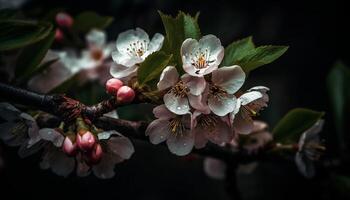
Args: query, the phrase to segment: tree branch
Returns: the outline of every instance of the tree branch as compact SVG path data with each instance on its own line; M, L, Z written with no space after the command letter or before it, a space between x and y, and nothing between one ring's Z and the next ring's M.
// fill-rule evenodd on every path
M149 142L148 139L145 135L145 131L148 125L147 123L141 121L139 122L131 121L120 119L114 119L106 117L101 117L102 115L115 109L119 105L115 98L108 99L92 106L87 106L78 101L65 96L66 95L45 95L32 92L12 86L6 84L0 83L0 94L3 99L23 105L36 107L38 109L57 116L61 120L69 123L73 121L81 115L93 121L96 126L108 130L115 130L122 133L128 137ZM194 149L193 152L204 156L209 156L224 160L229 163L248 162L264 157L264 154L253 155L249 155L245 150L233 151L229 148L222 147L209 143L205 148L199 149Z

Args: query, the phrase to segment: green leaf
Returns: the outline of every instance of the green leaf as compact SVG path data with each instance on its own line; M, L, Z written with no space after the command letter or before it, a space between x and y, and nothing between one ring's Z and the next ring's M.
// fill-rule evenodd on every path
M138 69L138 81L141 86L152 80L159 78L160 75L163 70L168 64L170 61L172 57L172 55L168 55L161 51L157 51L159 52L155 52L147 57L144 62L141 63Z
M345 139L345 116L347 111L350 107L350 88L349 90L350 82L350 69L345 66L342 62L336 62L327 77L327 88L333 113L333 117L336 131L338 139L338 143L340 150L344 150L346 148Z
M231 66L238 63L240 61L246 56L250 54L255 48L255 46L252 40L251 36L234 42L225 48L225 56L222 62L222 66Z
M51 46L55 36L55 31L52 30L49 35L48 34L45 38L38 42L34 44L25 47L21 52L17 60L15 73L17 78L23 82L24 81L31 77L38 70L40 70L40 66L39 66L41 62L45 56L48 50Z
M41 22L37 22L17 20L13 20L0 20L0 51L10 50L23 47L37 42L47 37L50 33L53 28L50 23Z
M252 50L246 55L235 63L236 64L240 65L245 72L248 73L253 70L259 67L272 62L277 59L281 56L288 50L288 46L274 46L268 45L270 46L261 46Z
M74 29L77 31L85 33L89 31L94 28L99 29L104 29L110 25L113 22L114 18L110 16L102 16L97 14L97 13L91 11L87 11L85 12L84 12L75 17L73 28Z
M277 142L286 143L294 143L298 142L299 138L300 138L301 134L317 122L324 114L323 112L314 111L309 109L301 108L297 108L288 112L277 124L273 130L274 138Z
M198 18L198 13L194 18L191 16L180 11L176 18L166 15L161 12L159 12L165 29L166 35L164 43L162 50L169 54L174 54L173 58L172 63L174 63L181 74L183 72L182 65L182 61L180 53L181 46L184 40L188 38L200 39L201 35L199 27L197 20Z

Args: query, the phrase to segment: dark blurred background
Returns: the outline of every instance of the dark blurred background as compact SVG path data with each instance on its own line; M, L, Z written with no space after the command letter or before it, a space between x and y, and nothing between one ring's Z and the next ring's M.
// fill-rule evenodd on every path
M275 62L252 72L245 87L264 85L271 89L269 107L262 112L261 118L273 125L289 110L296 107L304 107L326 112L326 126L323 133L328 149L325 158L337 156L337 145L326 87L326 77L333 64L339 59L349 65L349 8L344 1L276 1L272 0L258 1L188 0L184 1L140 0L118 1L120 0L80 1L63 0L57 1L29 0L20 8L30 14L45 13L55 8L62 8L74 16L83 11L92 10L102 15L110 15L115 17L113 24L107 29L109 40L115 40L119 32L136 27L141 27L152 35L157 32L165 34L157 10L169 14L176 15L179 10L193 14L200 12L199 23L203 34L213 34L220 38L224 46L235 40L251 35L257 45L271 44L276 45L290 45L288 52ZM118 166L116 178L107 181L99 180L94 177L80 179L74 177L66 179L59 177L48 171L41 171L38 166L39 155L22 160L17 157L14 149L7 148L1 152L4 157L5 168L0 176L0 199L9 199L3 195L15 198L24 195L38 199L75 197L87 199L182 199L229 199L224 182L208 178L202 171L202 159L184 159L171 155L167 150L136 143L136 152L131 160ZM237 182L240 198L245 199L301 199L305 198L320 199L329 199L337 195L328 180L329 174L320 169L314 179L308 180L299 175L293 161L278 160L260 162L252 175L237 171ZM1 7L12 1L0 0Z

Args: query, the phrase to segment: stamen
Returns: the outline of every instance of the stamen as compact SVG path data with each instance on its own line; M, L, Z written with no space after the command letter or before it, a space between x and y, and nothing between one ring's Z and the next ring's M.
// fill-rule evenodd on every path
M185 132L186 128L182 122L182 117L180 116L173 118L170 122L169 128L172 134L173 134L177 137L178 136L183 136L184 132Z
M144 40L142 41L138 40L134 42L129 44L129 47L126 49L130 56L134 56L141 57L144 55L147 50L148 46L148 44L146 40Z
M218 116L210 114L208 115L206 115L203 114L199 116L197 120L198 124L199 127L205 130L208 130L210 134L211 133L215 130L215 126L216 126L219 119Z
M220 99L228 96L228 94L224 89L219 86L213 85L215 84L210 84L209 87L209 95L215 98Z
M190 90L189 89L186 84L182 81L180 81L170 90L168 91L172 93L177 97L186 97Z
M208 65L216 61L214 60L209 60L210 56L210 51L206 48L203 52L201 48L199 48L194 54L190 53L191 58L191 62L192 66L193 66L197 69L200 69L195 72L197 74L199 74L201 69L204 69L208 67Z

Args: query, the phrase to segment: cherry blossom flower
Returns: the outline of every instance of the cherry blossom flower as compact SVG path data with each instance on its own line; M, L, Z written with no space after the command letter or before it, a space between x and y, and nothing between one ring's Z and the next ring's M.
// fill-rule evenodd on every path
M76 175L83 177L89 175L92 171L97 178L106 179L113 178L115 174L114 169L115 165L124 161L125 160L130 158L134 152L134 148L130 140L119 133L115 131L106 131L98 134L97 135L98 142L93 150L88 152L79 152L73 157L66 154L62 151L62 148L56 148L63 145L64 138L61 134L62 139L60 143L52 143L58 145L51 145L46 147L44 155L40 164L42 169L51 169L55 174L66 177L73 172L76 167Z
M241 87L245 80L245 74L241 67L237 65L232 66L222 67L212 72L212 76L211 81L209 84L208 97L208 106L211 111L215 114L219 116L224 116L234 111L237 101L234 95Z
M194 135L191 130L191 114L181 115L177 115L173 113L163 104L154 108L153 113L157 119L151 122L147 128L145 134L149 137L151 144L158 144L166 141L168 147L171 152L177 155L182 156L186 155L190 153L194 145Z
M298 169L301 174L307 178L312 178L315 174L315 170L314 161L318 160L325 148L321 143L319 132L322 130L324 122L323 120L319 120L310 128L304 132L301 136L299 140L298 147L298 151L295 156L295 161Z
M135 74L137 69L137 64L142 63L148 56L154 52L158 51L163 46L164 36L158 33L156 33L150 41L148 34L144 30L140 28L136 28L135 30L131 29L119 34L116 43L116 51L112 52L112 57L114 61L115 61L117 65L112 66L110 72L113 77L118 78L124 78Z
M205 147L206 143L210 141L215 144L221 145L230 142L234 137L234 132L232 128L228 122L227 124L225 117L221 117L216 115L212 113L203 113L196 110L193 114L192 120L193 128L192 132L194 133L195 137L195 148L201 148Z
M70 49L62 51L57 51L49 50L41 64L57 59L57 60L41 73L31 78L28 83L28 88L37 92L47 93L67 80L71 78L78 73L82 73L83 75L79 77L81 82L89 80L99 79L103 85L109 77L110 79L109 70L114 63L107 60L111 57L111 53L115 45L106 43L106 33L96 29L92 29L86 36L87 48L81 52L81 56L78 56L74 51Z
M26 157L35 153L41 149L42 145L43 144L39 143L41 137L39 134L39 128L34 118L28 114L22 112L10 104L2 102L0 105L0 119L5 122L0 124L0 131L1 129L0 139L4 141L4 143L10 146L20 146L18 153L20 157Z
M199 41L191 38L186 39L183 43L181 47L181 52L183 67L186 72L192 76L196 76L201 77L212 72L217 69L222 60L224 56L224 49L220 41L216 36L212 35L207 35L202 37Z
M192 77L185 73L179 80L179 75L175 67L171 66L167 66L163 71L158 82L157 86L160 91L164 90L169 89L167 93L163 97L164 102L166 107L172 112L179 115L184 115L190 111L190 104L196 107L195 105L198 101L199 95L204 91L206 84L204 77Z
M231 120L233 120L233 125L237 133L243 134L247 134L251 133L254 127L252 116L256 116L259 111L266 107L269 100L269 98L267 94L268 88L263 86L258 86L250 89L245 93L238 97L233 112L230 113Z

